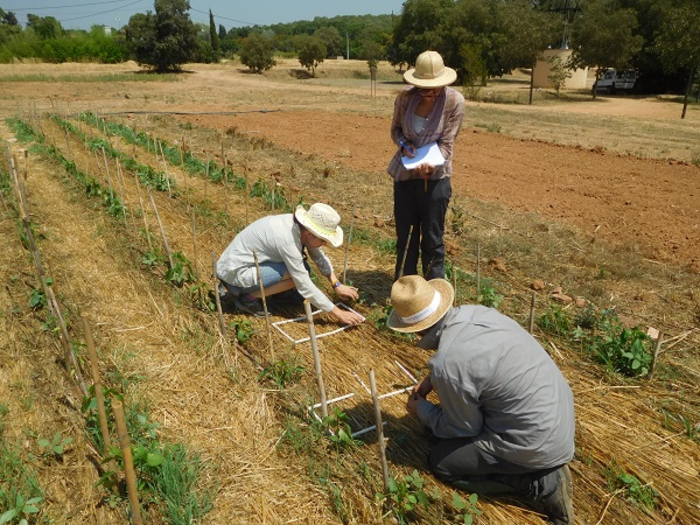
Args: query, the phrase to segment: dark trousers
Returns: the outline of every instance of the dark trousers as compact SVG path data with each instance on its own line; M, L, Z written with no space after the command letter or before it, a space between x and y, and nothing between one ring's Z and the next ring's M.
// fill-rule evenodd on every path
M534 469L512 463L489 453L477 446L474 438L439 439L430 452L428 459L429 467L436 477L461 489L485 495L515 493L531 500L540 494L551 492L556 484L556 476L552 476L559 467L544 469Z
M417 269L419 253L421 259L423 276L428 280L435 278L444 278L445 247L443 239L445 218L451 194L450 177L437 180L428 180L426 185L425 179L414 179L394 183L394 211L397 239L397 260L395 270L395 280L401 275L414 275L418 273ZM407 252L406 246L411 225L413 229ZM405 262L402 268L405 253Z

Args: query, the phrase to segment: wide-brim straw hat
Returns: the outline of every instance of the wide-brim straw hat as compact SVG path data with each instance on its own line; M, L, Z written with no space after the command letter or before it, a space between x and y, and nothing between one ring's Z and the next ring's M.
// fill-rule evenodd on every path
M408 70L403 77L406 82L419 88L424 88L428 89L446 86L455 82L457 78L457 74L455 70L444 65L444 61L440 54L434 51L426 51L417 56L415 68Z
M331 206L321 203L315 203L310 207L308 211L301 205L297 206L295 216L300 223L315 236L329 243L334 247L339 247L343 242L343 231L339 224L341 219L339 215Z
M413 333L428 329L440 320L451 307L454 300L454 291L451 284L443 279L434 279L427 281L422 277L417 275L403 276L392 285L391 294L391 304L393 308L387 321L387 326L395 331L407 333Z

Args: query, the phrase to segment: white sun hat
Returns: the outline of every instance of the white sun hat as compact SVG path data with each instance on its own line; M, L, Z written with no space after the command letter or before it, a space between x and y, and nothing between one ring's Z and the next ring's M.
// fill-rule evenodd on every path
M455 82L457 78L457 74L455 70L445 66L442 56L435 51L428 51L422 53L417 57L415 68L408 70L403 77L406 82L419 88L423 88L427 89L441 87L449 85Z
M386 323L388 327L398 332L413 333L428 329L440 320L451 307L454 300L454 290L448 281L438 278L427 281L422 277L417 275L402 276L392 285L391 294L391 304L393 308Z
M334 247L339 247L343 242L343 231L339 224L341 219L339 215L331 206L321 203L314 203L307 212L302 205L297 206L295 213L296 220L315 236L330 243Z

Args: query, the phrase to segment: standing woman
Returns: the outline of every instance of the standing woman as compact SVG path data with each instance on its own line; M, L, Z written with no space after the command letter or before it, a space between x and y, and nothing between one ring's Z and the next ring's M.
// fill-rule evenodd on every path
M418 56L415 67L404 74L404 80L413 87L399 94L395 100L391 132L392 139L398 148L386 171L394 178L394 211L397 239L397 260L395 270L395 280L401 276L417 274L418 257L420 249L423 276L427 279L444 278L445 251L443 237L445 218L451 194L452 154L454 141L461 127L465 109L464 97L457 91L447 86L455 82L457 75L455 70L445 66L441 55L434 51L425 51ZM404 168L402 157L414 157L418 148L436 141L445 162L439 166L424 163L411 170ZM413 229L407 252L406 245L411 225ZM403 272L401 265L406 252Z

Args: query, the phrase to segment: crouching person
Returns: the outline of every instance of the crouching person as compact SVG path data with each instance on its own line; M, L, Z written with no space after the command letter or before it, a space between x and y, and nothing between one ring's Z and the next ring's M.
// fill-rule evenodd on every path
M263 311L259 282L254 253L257 257L266 298L294 290L299 302L307 299L318 308L333 315L343 324L354 325L364 321L363 317L354 312L338 308L310 279L306 253L332 285L335 292L341 299L354 300L359 298L357 288L341 284L337 278L332 265L322 248L327 242L335 247L341 246L343 241L343 231L340 226L340 217L334 209L326 204L316 203L307 210L300 204L294 213L268 216L255 221L239 233L221 255L216 265L217 275L227 295L231 295L237 310L259 316Z
M428 457L429 467L436 477L468 492L493 495L510 493L521 497L556 525L573 525L572 478L567 463L573 458L575 424L573 394L567 382L554 362L534 338L515 321L493 309L478 305L453 306L454 292L449 282L442 279L425 280L418 275L401 277L392 285L391 300L393 308L387 323L395 331L420 334L419 348L438 350L429 361L429 375L415 387L407 402L407 410L431 430L435 440ZM440 403L436 404L426 398L433 389L438 394Z

